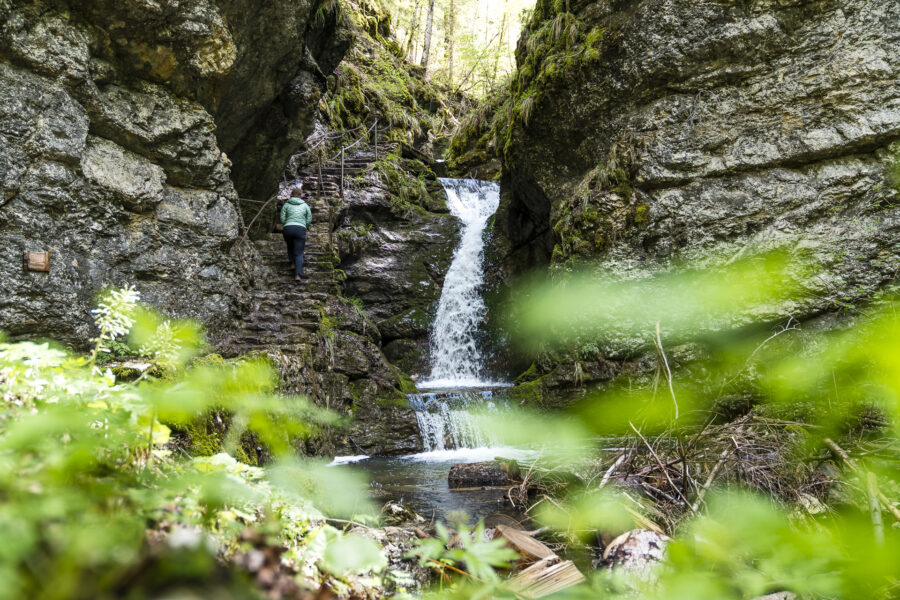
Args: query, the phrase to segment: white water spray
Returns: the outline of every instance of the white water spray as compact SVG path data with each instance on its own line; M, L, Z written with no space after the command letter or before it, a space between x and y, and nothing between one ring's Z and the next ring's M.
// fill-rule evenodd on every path
M482 380L482 358L477 343L477 334L486 314L486 308L480 292L484 279L483 267L484 233L488 220L499 207L499 184L469 179L440 179L448 198L447 204L451 213L462 222L462 236L445 279L431 338L432 368L429 380L418 385L426 389L476 387L496 385Z
M487 446L490 441L479 420L479 413L495 410L491 391L472 392L430 393L410 395L410 405L415 411L425 452L431 452L462 448L474 448Z

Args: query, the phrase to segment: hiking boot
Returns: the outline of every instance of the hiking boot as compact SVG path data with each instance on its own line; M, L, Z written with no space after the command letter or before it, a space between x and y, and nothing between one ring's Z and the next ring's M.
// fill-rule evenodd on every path
M299 275L295 275L295 279L296 281L300 281L301 280L301 276Z

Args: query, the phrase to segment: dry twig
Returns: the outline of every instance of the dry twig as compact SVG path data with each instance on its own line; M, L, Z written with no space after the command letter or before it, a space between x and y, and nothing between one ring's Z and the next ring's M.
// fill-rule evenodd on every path
M693 508L687 500L681 490L676 486L664 465L656 452L641 433L634 425L633 423L628 423L631 427L644 443L659 466L669 483L687 507L688 506L693 512Z

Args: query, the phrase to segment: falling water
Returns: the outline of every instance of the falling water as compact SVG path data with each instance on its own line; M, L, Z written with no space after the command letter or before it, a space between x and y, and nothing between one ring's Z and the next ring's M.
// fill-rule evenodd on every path
M484 387L495 385L482 380L482 359L477 343L477 334L486 314L486 308L480 293L484 278L483 269L484 233L488 221L499 205L499 184L469 179L440 179L447 195L447 204L451 213L462 222L462 236L445 279L431 338L432 368L429 380L420 384L422 388L430 389L445 388Z
M460 448L474 448L487 446L490 441L478 421L479 412L496 408L492 402L493 392L487 390L478 392L426 393L409 395L410 405L415 411L425 452L432 452Z

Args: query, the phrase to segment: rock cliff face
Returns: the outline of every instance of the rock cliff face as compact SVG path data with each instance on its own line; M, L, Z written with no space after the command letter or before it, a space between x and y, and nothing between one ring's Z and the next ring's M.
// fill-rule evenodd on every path
M809 299L794 316L803 318L866 298L896 277L900 263L900 206L890 178L900 146L900 6L895 0L766 0L697 2L693 0L608 0L571 2L571 15L558 3L540 0L517 48L518 69L505 110L509 120L496 147L503 148L503 197L491 250L499 277L507 280L527 268L589 258L626 277L639 277L670 268L674 261L713 255L724 261L744 253L780 246L809 256L818 267Z
M404 53L391 35L389 16L374 2L359 0L346 3L356 42L329 80L322 107L320 128L307 141L305 150L290 159L288 173L300 176L311 195L317 188L318 159L321 154L325 180L340 175L340 145L354 145L345 153L345 193L328 195L333 206L334 242L344 280L341 293L367 314L380 331L380 344L387 359L412 377L428 373L429 337L443 282L458 238L458 221L447 210L445 193L436 175L435 148L440 147L456 105L449 91L425 79L423 70L404 61ZM376 136L381 146L376 160L374 149Z
M262 7L248 0L147 0L133 3L104 0L31 2L0 0L0 279L0 329L16 336L46 336L78 344L91 337L89 311L97 292L105 286L136 283L144 299L168 312L196 317L208 326L212 339L219 339L248 301L248 250L235 248L243 221L236 209L238 194L263 194L274 188L287 156L310 131L327 72L333 69L350 43L347 34L338 28L335 17L316 2L274 1ZM24 272L21 259L25 250L50 251L50 273Z
M458 220L447 211L444 191L432 172L419 161L392 157L411 178L419 176L429 183L423 194L423 205L397 202L397 192L385 185L382 173L371 174L366 184L348 193L341 226L338 232L341 267L346 274L344 289L345 295L357 299L378 326L387 358L416 379L429 373L429 338L445 276L449 268L458 238Z

